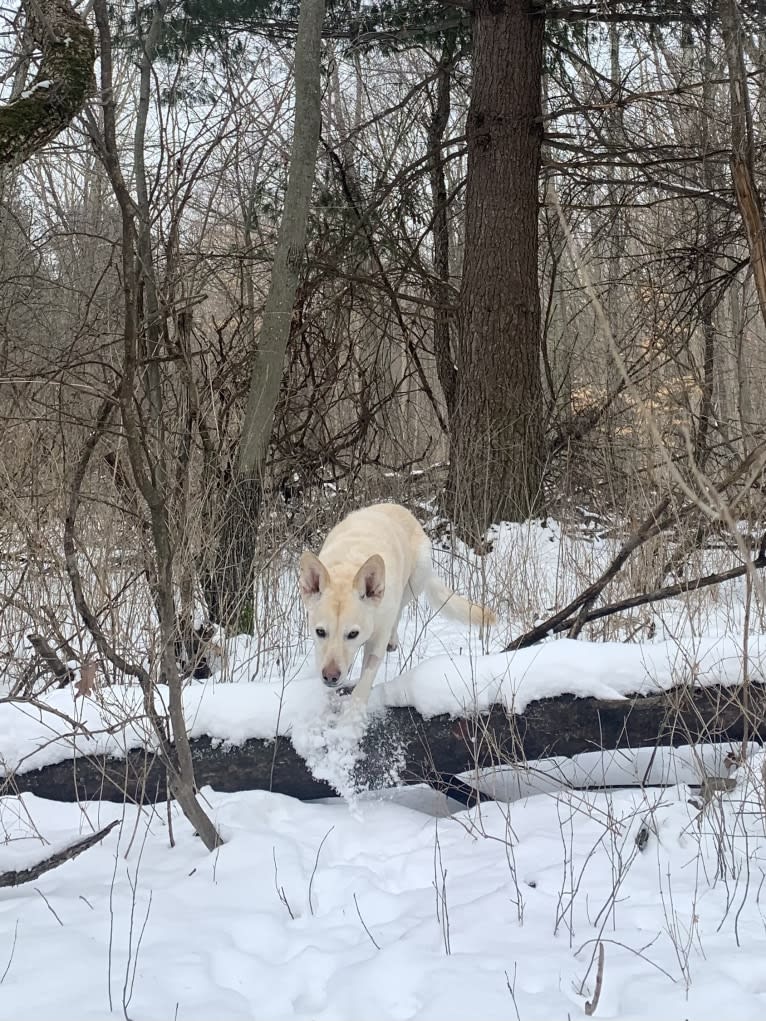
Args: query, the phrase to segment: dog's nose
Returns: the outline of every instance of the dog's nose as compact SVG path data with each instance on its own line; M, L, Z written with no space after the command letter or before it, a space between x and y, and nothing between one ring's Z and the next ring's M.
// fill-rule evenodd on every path
M322 670L322 675L325 685L332 687L334 687L338 684L341 674L339 667L333 665Z

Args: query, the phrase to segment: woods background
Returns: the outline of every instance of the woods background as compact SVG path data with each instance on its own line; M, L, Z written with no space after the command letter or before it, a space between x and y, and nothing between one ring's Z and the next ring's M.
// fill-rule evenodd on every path
M81 660L94 641L104 670L121 668L141 631L158 668L172 673L177 631L190 635L197 607L230 632L268 632L269 609L296 544L313 541L343 510L374 499L431 500L478 549L491 522L551 513L576 527L591 514L616 533L644 519L667 492L685 500L670 556L655 551L643 587L680 579L691 551L717 535L739 557L759 539L730 534L733 521L756 523L760 512L766 281L760 196L766 92L763 11L758 3L678 3L359 2L119 4L96 0L82 13L95 34L99 58L85 104L66 130L33 156L5 135L0 208L0 511L8 559L24 566L4 592L5 661L14 661L32 618L66 659ZM5 99L30 105L47 92L39 73L46 26L67 7L34 4L4 9ZM60 625L71 615L88 625L81 633Z

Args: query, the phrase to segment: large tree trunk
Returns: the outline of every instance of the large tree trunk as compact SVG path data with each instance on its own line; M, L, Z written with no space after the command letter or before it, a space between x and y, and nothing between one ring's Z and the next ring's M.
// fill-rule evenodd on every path
M93 35L81 16L67 0L33 0L28 5L31 36L42 51L42 59L35 77L19 96L7 105L0 107L0 165L22 163L50 141L67 126L82 107L94 84L93 69L95 54Z
M541 503L543 409L540 361L541 330L538 279L538 183L542 134L541 109L544 19L541 13L530 13L526 0L476 0L474 7L473 59L474 75L467 125L468 159L465 252L459 316L456 398L451 426L451 458L446 507L462 531L471 535L482 531L495 519L519 520L537 511Z
M206 585L209 607L213 618L227 629L248 632L252 629L252 569L255 557L259 510L262 497L265 465L282 378L295 301L304 262L308 214L315 172L321 120L321 36L326 0L301 0L294 60L295 94L295 115L289 176L268 294L257 349L254 356L247 407L240 442L235 477L229 485L223 511L214 572Z

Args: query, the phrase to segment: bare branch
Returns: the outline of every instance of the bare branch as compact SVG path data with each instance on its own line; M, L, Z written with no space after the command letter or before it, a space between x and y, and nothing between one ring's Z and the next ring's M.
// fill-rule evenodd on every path
M114 820L105 827L41 861L28 869L8 871L0 873L0 888L14 887L35 880L45 873L68 861L73 859L99 842L118 824L119 820Z

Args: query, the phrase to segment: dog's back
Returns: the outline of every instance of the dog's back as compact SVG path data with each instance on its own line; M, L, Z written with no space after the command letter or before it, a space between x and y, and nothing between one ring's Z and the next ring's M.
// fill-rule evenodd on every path
M403 585L410 570L424 549L430 559L430 542L422 527L409 510L397 504L382 503L369 506L353 512L336 525L328 534L318 556L328 569L353 563L357 569L373 554L381 555L386 565L386 584L395 583L400 579Z

